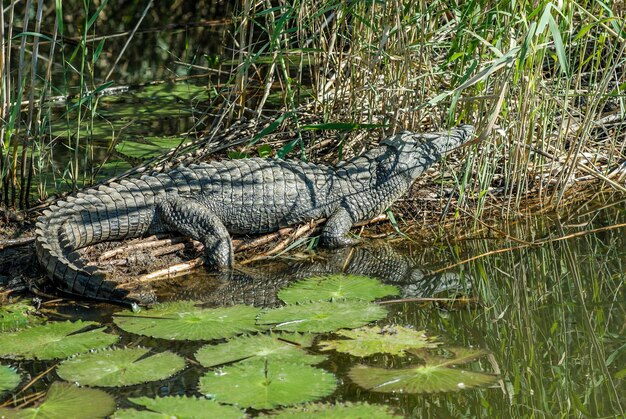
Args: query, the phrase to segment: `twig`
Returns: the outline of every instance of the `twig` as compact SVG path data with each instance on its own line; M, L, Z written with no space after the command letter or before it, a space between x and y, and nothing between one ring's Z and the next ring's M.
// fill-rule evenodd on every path
M149 282L167 277L170 277L176 274L190 270L202 265L206 262L202 256L183 263L174 265L151 273L141 276L137 278L136 282ZM123 286L135 285L133 280L133 283L122 284L117 287L121 288L126 288Z
M35 377L23 387L19 391L13 395L13 399L14 398L21 393L22 393L33 385L44 376L48 374L51 371L58 366L58 361L44 371L39 374ZM13 403L9 400L0 406L1 407L5 407ZM22 405L32 402L34 400L29 400L22 403ZM41 397L42 396L37 396L35 400Z
M242 241L233 240L233 244L236 252L243 251L259 247L279 238L286 236L292 232L294 228L283 228L273 233L267 234L248 241Z
M2 250L15 247L19 247L23 246L28 245L34 242L35 238L33 237L23 237L25 238L9 239L0 241L0 250Z
M591 168L582 163L577 161L575 164L581 170L589 174L606 182L613 187L621 192L626 193L626 188L608 177L603 175L594 168ZM555 161L559 161L557 157L551 154L537 148L531 145L518 142L519 141L514 141L514 144L528 149L542 156L550 159Z
M457 298L448 298L426 297L417 297L413 298L407 298L391 300L380 301L379 304L394 304L398 303L419 302L453 302L474 303L478 303L479 301L478 299L474 298L461 297Z
M98 258L98 261L103 261L114 257L120 254L128 252L132 250L145 249L156 247L168 244L178 243L181 238L176 237L172 238L162 238L167 236L162 234L160 235L153 235L142 239L138 241L133 241L127 244L105 252Z

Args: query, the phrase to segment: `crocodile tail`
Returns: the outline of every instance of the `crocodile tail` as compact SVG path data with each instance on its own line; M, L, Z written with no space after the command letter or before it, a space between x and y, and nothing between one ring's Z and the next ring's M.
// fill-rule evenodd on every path
M116 289L117 283L106 279L106 273L93 266L89 266L77 250L83 247L109 240L120 240L126 238L138 237L147 232L154 213L154 194L149 184L142 180L138 179L98 187L65 199L50 207L37 221L35 246L37 256L47 274L55 283L58 288L65 292L90 298L109 301L128 302L128 297L124 291Z

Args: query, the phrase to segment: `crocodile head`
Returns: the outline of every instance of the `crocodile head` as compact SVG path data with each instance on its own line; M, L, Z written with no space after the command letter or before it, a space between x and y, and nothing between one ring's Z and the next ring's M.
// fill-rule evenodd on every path
M394 136L381 141L381 145L387 146L392 159L388 159L389 168L393 167L393 171L402 173L405 176L413 180L417 178L421 173L437 161L444 155L471 139L474 131L474 127L470 125L463 125L446 132L431 133L423 134L424 133L416 134L409 132L402 132Z

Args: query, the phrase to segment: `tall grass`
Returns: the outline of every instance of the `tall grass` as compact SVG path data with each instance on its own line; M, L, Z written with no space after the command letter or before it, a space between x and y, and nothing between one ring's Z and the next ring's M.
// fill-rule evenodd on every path
M220 77L211 72L206 81L213 95L205 118L200 118L195 128L198 136L211 127L219 129L245 116L277 121L262 134L280 143L275 152L280 158L291 154L307 159L337 160L366 149L371 141L395 131L444 129L462 122L473 123L484 131L483 140L467 154L454 186L459 204L473 209L476 216L497 202L501 216L515 215L529 196L538 197L545 206L560 205L579 184L625 192L624 75L624 10L619 5L590 0L577 2L435 1L266 0L260 1L241 0L232 19L230 42L221 53ZM162 4L149 2L129 9L128 20L113 19L111 6L107 1L61 2L12 2L2 9L1 129L0 170L3 205L25 207L34 199L45 197L53 155L69 148L71 157L64 167L53 170L61 181L75 188L93 180L91 129L99 117L98 93L109 85L124 83L119 68L145 50L134 35L139 25L155 26L154 16L175 12ZM64 128L52 124L48 97L65 96ZM124 48L105 55L107 41L105 30L124 31ZM59 129L64 129L67 142L58 141ZM68 22L75 30L68 36ZM188 42L179 36L174 42ZM197 7L209 7L201 1Z
M496 129L469 155L459 180L460 202L472 201L479 213L491 194L506 197L501 213L505 215L520 209L525 196L537 196L547 205L558 205L577 182L593 180L622 192L626 191L618 163L624 160L624 38L622 9L613 10L602 1L542 3L491 1L447 2L394 1L376 2L283 0L275 2L245 2L237 31L257 31L257 37L240 38L238 46L243 59L239 70L249 75L252 67L263 79L256 83L249 77L247 87L238 86L245 104L260 96L262 106L269 86L281 89L285 111L295 119L294 109L306 102L321 123L338 122L379 124L386 131L446 128L464 121ZM363 132L354 132L346 138L344 146L356 153L363 147ZM301 132L297 119L288 128ZM310 85L306 95L297 94ZM263 64L269 56L271 64Z

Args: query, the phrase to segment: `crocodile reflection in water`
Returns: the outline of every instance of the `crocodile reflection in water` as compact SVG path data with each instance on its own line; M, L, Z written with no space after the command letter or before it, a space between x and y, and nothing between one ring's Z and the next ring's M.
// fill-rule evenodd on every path
M387 284L396 285L400 290L400 298L421 298L460 293L466 295L471 287L471 279L461 273L451 271L437 274L430 274L418 257L411 255L406 246L401 247L385 244L376 246L361 246L331 250L318 253L319 257L313 260L290 260L282 257L274 261L254 264L254 266L235 271L227 278L209 274L202 270L198 271L179 279L174 283L158 289L159 299L175 300L182 299L203 301L215 305L251 304L262 307L276 306L279 302L277 292L295 280L316 276L341 273L362 275L377 278ZM198 274L207 278L198 278Z

